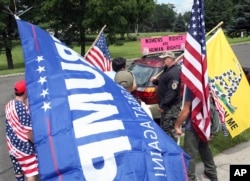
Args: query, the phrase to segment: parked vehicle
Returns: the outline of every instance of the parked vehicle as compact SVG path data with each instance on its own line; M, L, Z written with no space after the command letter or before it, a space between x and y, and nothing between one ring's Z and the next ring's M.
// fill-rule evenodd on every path
M243 70L250 85L250 68L244 67L243 66Z
M147 104L152 113L154 119L159 119L160 117L160 113L158 110L158 103L156 89L158 88L150 82L150 78L157 75L162 69L164 65L163 66L163 61L158 57L163 53L155 53L157 54L152 54L146 55L140 58L135 60L129 65L128 70L133 72L134 75L136 79L137 87L137 89L132 93L137 97L138 97ZM174 52L176 56L177 57L184 53L181 49L180 51L174 51Z

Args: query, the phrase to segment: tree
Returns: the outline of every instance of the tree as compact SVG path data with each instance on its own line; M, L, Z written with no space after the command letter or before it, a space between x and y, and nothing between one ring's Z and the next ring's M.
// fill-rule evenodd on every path
M187 11L189 12L185 12L183 15L183 16L185 23L186 27L189 25L191 16L191 11Z
M86 19L84 19L84 23L92 30L100 30L104 24L108 25L105 31L108 33L108 39L110 44L115 43L116 39L115 34L120 34L122 37L126 33L134 32L135 29L141 20L142 21L154 8L155 4L153 0L126 0L128 1L120 0L90 0L86 7Z
M14 67L12 56L12 49L15 45L19 45L19 42L13 42L13 39L17 40L17 36L18 34L17 29L16 22L14 18L14 14L17 15L25 13L25 12L29 6L26 5L32 4L35 2L31 0L0 0L0 11L5 13L0 13L0 39L3 41L0 41L0 50L3 50L5 53L7 61L7 65L8 69L13 69ZM29 16L31 17L35 17L34 14ZM34 19L30 18L30 23Z
M12 41L14 32L14 28L15 24L13 16L9 7L9 1L7 0L0 0L0 10L5 13L1 13L0 16L0 35L1 35L0 39L2 39L1 43L0 44L0 50L4 52L6 52L5 53L7 60L7 65L8 69L13 69L14 67L13 62L11 48L12 50Z
M250 32L250 0L242 0L237 4L235 5L233 9L233 13L232 24L230 24L227 28L227 35L230 37L240 37L242 32L246 35L248 36Z
M232 9L233 7L232 0L205 0L204 2L205 16L205 20L206 30L209 31L215 27L219 22L223 21L225 27L231 23L231 19L229 17L233 16L232 15Z
M142 25L142 22L146 22L143 20L147 19L145 17L146 14L146 17L150 17L153 13L153 11L154 11L156 7L154 2L151 0L137 0L137 8L138 12L137 16L138 18L136 23L140 25Z
M172 6L170 7L166 4L160 4L162 5L157 4L156 7L156 9L153 15L155 18L153 22L154 30L155 31L169 31L173 30L175 20L176 16L176 14L173 9Z
M144 16L142 15L149 13L154 6L154 0L131 0L127 1L121 0L80 0L76 1L72 0L37 0L32 11L37 12L33 19L39 26L54 33L54 36L65 42L68 46L73 41L77 42L81 44L81 54L84 55L85 53L85 34L87 30L94 32L99 31L106 23L107 27L105 31L108 35L109 42L112 43L115 41L115 34L121 34L122 36L126 33L132 30L134 31L137 24Z
M54 36L64 42L69 46L73 41L79 43L81 46L81 54L84 55L85 51L85 27L82 22L85 16L85 7L88 0L80 0L76 1L72 0L41 0L37 1L33 11L40 15L36 15L34 21L41 27L52 32L53 32Z
M185 32L186 30L185 21L182 15L180 14L178 14L174 27L174 32Z

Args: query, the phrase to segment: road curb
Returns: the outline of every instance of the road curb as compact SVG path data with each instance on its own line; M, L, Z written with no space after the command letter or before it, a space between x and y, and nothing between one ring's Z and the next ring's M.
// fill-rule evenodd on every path
M25 74L23 73L16 73L14 74L10 74L4 75L0 75L0 78L9 77L20 76Z

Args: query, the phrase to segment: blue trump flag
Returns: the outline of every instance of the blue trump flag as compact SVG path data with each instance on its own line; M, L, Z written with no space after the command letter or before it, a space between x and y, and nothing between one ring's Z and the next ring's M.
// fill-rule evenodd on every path
M130 93L114 82L100 70L89 63L82 57L50 34L36 26L27 22L23 21L16 17L25 61L25 75L34 135L34 141L38 159L40 180L59 181L113 181L117 180L126 181L182 181L187 180L187 169L189 157L146 113Z

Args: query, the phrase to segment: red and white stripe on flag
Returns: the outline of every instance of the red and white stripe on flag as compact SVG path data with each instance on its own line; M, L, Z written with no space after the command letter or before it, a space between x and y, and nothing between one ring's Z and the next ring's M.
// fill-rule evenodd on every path
M225 111L222 105L220 104L219 99L216 94L212 87L210 86L211 95L212 95L214 100L216 109L218 110L221 123L224 123L225 121Z
M106 39L103 32L101 32L99 36L97 38L94 44L91 48L89 52L85 55L85 59L93 65L103 71L110 71L112 70L111 63L111 59L107 43Z
M186 40L185 47L181 76L182 80L188 87L193 93L192 108L191 118L193 127L197 132L200 138L204 141L209 140L210 136L210 110L209 93L208 74L207 70L206 47L205 30L204 15L204 11L203 0L194 0L193 8L192 9L189 27Z
M105 57L101 50L98 47L94 46L93 46L86 57L85 57L88 62L89 62L96 67L103 71L111 71L112 67L111 69L111 61Z

